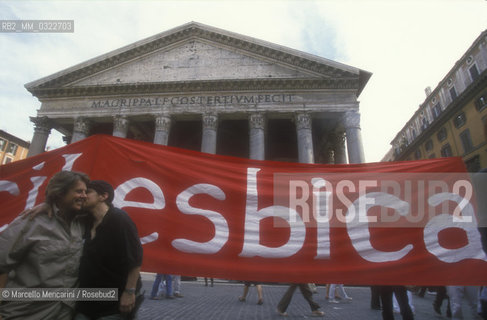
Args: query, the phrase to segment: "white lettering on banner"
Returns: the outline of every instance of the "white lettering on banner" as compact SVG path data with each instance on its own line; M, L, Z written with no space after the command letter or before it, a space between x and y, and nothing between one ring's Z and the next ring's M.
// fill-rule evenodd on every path
M313 178L311 181L313 185L313 198L314 204L313 211L313 215L317 223L317 254L315 259L329 259L330 255L330 229L329 225L330 217L330 211L333 206L333 193L330 191L319 191L324 187L328 190L332 189L331 183L321 178Z
M347 193L343 191L346 187L348 189L348 193L352 193L355 192L355 185L352 181L348 180L341 180L343 181L339 181L336 187L336 192L338 200L348 208L348 211L356 212L355 211L354 203L344 195ZM348 220L347 219L343 212L344 210L340 209L336 209L336 215L339 221L345 222Z
M29 191L28 196L24 210L27 209L31 208L35 205L38 194L38 191L40 187L44 182L47 178L48 177L42 176L35 176L37 177L33 177L30 179L33 184L33 188Z
M159 233L158 232L154 232L146 236L140 238L140 241L143 246L144 244L156 241L159 237Z
M247 168L247 194L245 220L244 233L244 241L243 248L239 256L246 257L253 257L258 256L268 258L282 258L292 256L302 248L305 239L306 229L303 221L295 210L282 206L271 206L258 210L257 172L261 169L253 168ZM268 217L274 217L283 219L289 224L290 234L288 242L279 247L270 247L260 244L260 221ZM290 219L294 214L293 224Z
M140 177L131 179L119 185L115 190L115 194L113 202L114 206L119 208L130 207L149 209L163 209L165 206L165 200L164 195L162 191L157 184L150 180L145 178ZM125 200L127 194L137 188L144 188L152 194L153 198L153 203L148 203L129 201Z
M20 191L18 185L14 182L13 182L6 180L0 180L0 192L5 191L6 191L11 194L11 195L16 196L20 195Z
M5 191L9 193L14 196L18 196L20 193L20 191L18 186L16 183L6 180L0 180L0 192ZM8 223L0 227L0 232L1 232L8 227Z
M34 170L40 170L44 167L45 163L45 161L44 161L40 163L39 164L34 166L33 169Z
M363 180L359 180L359 199L363 200L359 202L359 219L363 219L369 222L377 222L377 217L369 217L367 214L368 208L376 206L375 197L368 197L366 188L371 187L377 187L377 181ZM409 206L408 210L401 214L403 217L409 213ZM378 198L381 200L384 200L384 197L382 195ZM381 203L377 204L377 205L381 206Z
M404 201L411 204L413 203L412 197L413 193L412 188L412 183L409 181L401 181L402 183L392 180L386 180L382 182L382 191L386 193L391 194L397 197L404 197ZM424 218L424 214L418 214L414 215L410 212L420 212L424 211L425 203L425 197L426 193L424 188L425 182L423 181L417 181L417 185L419 190L423 190L423 192L419 192L419 191L415 193L416 197L417 207L416 211L410 207L409 210L410 211L407 217L407 221L411 223L420 223ZM400 214L398 218L398 216L395 211L389 213L388 210L383 210L387 207L383 207L381 211L381 221L385 223L390 222L395 222L400 218ZM404 193L402 196L400 191L404 189ZM376 222L376 220L372 222Z
M428 182L428 193L429 195L433 195L443 193L445 193L449 191L448 185L446 182L439 180L432 180ZM434 217L436 214L434 206L429 206L429 217ZM448 212L448 203L449 202L445 201L441 209L442 212ZM428 197L428 201L429 203L429 199Z
M79 154L67 154L62 156L65 158L65 164L62 169L62 170L71 171L75 161L83 154L81 153L77 153Z
M480 238L475 221L474 209L471 203L473 192L470 182L466 180L458 180L452 186L443 181L435 180L428 180L428 192L421 191L419 196L430 195L419 200L405 196L406 202L399 197L400 192L398 183L388 183L385 187L393 189L394 194L383 192L367 192L367 188L378 186L376 180L365 180L357 182L347 180L339 180L334 191L331 182L320 178L312 178L313 214L317 225L317 250L315 259L329 259L331 246L329 221L336 195L338 200L346 209L336 208L336 214L339 220L345 223L353 247L364 260L377 263L397 261L406 256L414 247L411 243L396 251L388 252L375 249L372 245L369 224L377 221L375 216L369 217L367 213L372 207L384 207L403 217L411 216L413 201L428 202L432 215L423 230L423 238L427 251L444 263L454 263L467 259L487 260L487 256L482 249ZM295 254L303 248L307 227L296 209L275 205L258 209L259 200L257 174L262 169L254 168L247 168L247 190L245 208L243 243L239 257L287 258ZM205 194L221 201L226 200L226 195L222 189L214 185L203 183L191 186L176 197L176 205L183 214L204 216L215 226L215 236L208 242L197 242L186 239L173 239L172 246L182 252L205 254L215 254L224 247L230 237L228 223L223 214L218 212L194 207L189 204L192 197L199 194ZM167 204L162 189L154 182L146 178L136 177L122 183L115 190L114 205L121 208L130 207L157 210L153 213L160 214ZM274 218L285 221L290 232L287 242L278 247L271 247L261 244L260 227L262 220L267 218ZM468 242L464 247L452 249L446 248L440 243L439 234L443 231L451 228L456 228L464 231ZM296 182L289 190L300 190L300 197L296 196L296 192L291 192L289 201L303 210L309 210L306 200L311 194L306 185ZM28 193L25 208L35 204L38 197L38 191L47 180L46 176L33 176L29 178L33 185ZM129 193L138 188L143 188L152 194L153 201L143 202L126 200ZM0 192L6 192L17 198L24 193L14 181L0 180ZM66 160L62 170L71 170L82 153L61 155ZM153 232L141 238L141 244L153 242L159 238L159 232ZM34 173L44 168L45 162L33 166ZM353 202L349 196L358 191L360 196ZM423 191L426 182L420 181L417 188ZM457 203L452 215L448 203ZM406 183L406 190L411 189L411 185ZM440 215L436 215L437 209L441 209ZM450 186L453 193L448 192ZM6 229L4 224L0 230Z
M44 176L36 176L38 177L33 177L30 179L33 184L33 188L29 191L28 196L24 210L32 207L35 205L38 194L38 191L43 182L48 178ZM33 167L34 170L40 170L44 167L45 163L44 161Z
M426 248L430 253L434 255L440 260L447 263L454 263L466 259L478 259L487 261L487 257L481 246L480 234L476 228L474 223L465 223L459 222L460 218L458 216L456 221L453 220L451 214L443 213L429 220L423 231ZM468 242L464 247L453 249L447 249L440 245L438 236L441 231L451 228L458 228L464 230L466 234ZM457 194L445 192L431 196L428 200L429 204L434 207L444 202L453 201L459 204L465 199ZM469 202L462 210L462 217L474 217L474 211L472 206Z
M306 221L310 221L309 214L309 206L307 202L309 195L308 183L306 181L298 180L291 180L289 184L289 188L290 204L291 208L297 209L299 207L301 208L302 216L301 215L302 220ZM291 216L291 223L295 222L295 219L300 216L296 214ZM301 197L297 198L298 194L301 194ZM297 192L298 188L301 192Z
M202 194L207 194L218 200L225 200L227 195L219 188L213 185L207 184L197 184L181 192L177 197L176 202L177 206L182 213L190 215L200 215L205 217L213 223L215 230L215 234L213 238L206 242L198 242L186 239L176 239L172 241L172 246L180 251L188 253L211 254L217 253L225 244L227 242L229 235L229 230L227 222L223 216L219 212L192 207L189 203L190 199L195 195Z
M347 230L353 246L359 255L364 259L371 262L385 262L401 260L413 247L410 243L400 250L391 252L380 251L374 248L370 241L370 232L368 226L368 222L367 211L374 206L381 206L394 209L402 216L409 214L409 204L393 195L381 192L373 192L363 195L358 198L353 205L348 208L347 217L350 213L354 219L347 221ZM358 214L354 212L357 205L360 208ZM367 203L364 208L361 204L361 202ZM369 201L365 198L373 199L375 201Z
M332 190L333 188L332 184L328 181L321 178L314 178L311 180L313 187L313 201L314 205L313 210L313 215L314 219L318 222L324 222L329 223L331 216L331 210L333 207L333 192L328 190ZM324 192L319 190L324 187L326 188ZM324 199L323 205L321 199Z

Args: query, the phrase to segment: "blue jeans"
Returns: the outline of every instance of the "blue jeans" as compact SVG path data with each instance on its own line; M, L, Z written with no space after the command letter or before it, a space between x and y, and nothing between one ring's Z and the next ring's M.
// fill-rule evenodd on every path
M166 296L172 296L172 276L167 274L157 274L154 282L152 288L151 296L149 297L153 298L156 297L162 278L164 277L164 278L166 282Z

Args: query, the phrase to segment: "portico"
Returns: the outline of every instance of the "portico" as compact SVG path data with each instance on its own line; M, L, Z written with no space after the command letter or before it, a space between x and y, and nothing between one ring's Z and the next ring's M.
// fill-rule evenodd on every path
M349 163L364 163L358 97L372 74L365 71L302 52L197 23L189 23L101 56L26 85L27 89L41 101L42 105L36 117L30 117L35 127L29 156L43 152L51 129L61 132L70 144L94 134L106 134L211 153L223 154L261 160L272 160L308 163L345 163L347 150Z

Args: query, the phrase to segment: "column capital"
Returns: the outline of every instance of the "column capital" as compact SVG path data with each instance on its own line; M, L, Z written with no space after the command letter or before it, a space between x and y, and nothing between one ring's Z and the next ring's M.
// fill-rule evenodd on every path
M265 129L265 114L261 112L253 112L255 113L250 113L249 118L250 129Z
M113 119L113 136L124 138L126 139L129 126L129 121L127 116L123 115L115 115Z
M312 118L310 114L305 112L298 112L297 114L296 112L294 119L296 124L296 128L299 130L304 129L311 129Z
M49 118L45 116L43 117L30 117L30 121L34 123L34 131L35 133L39 133L50 134L52 128L52 124Z
M352 111L344 113L343 117L344 123L345 128L356 128L360 129L360 113L357 111Z
M155 130L160 131L164 131L168 132L170 130L171 122L171 117L168 115L163 114L161 115L155 115Z
M39 154L45 151L46 146L47 142L52 126L52 124L48 117L30 117L30 119L35 125L33 138L29 148L27 156L29 157L35 155Z
M115 115L114 118L114 127L117 129L126 129L129 123L127 116L123 115Z
M203 129L211 129L216 130L218 125L218 116L216 113L212 112L205 112L207 113L203 113L202 117Z
M89 135L90 123L89 119L82 117L77 117L74 122L74 127L73 132L77 132L81 133L85 136Z

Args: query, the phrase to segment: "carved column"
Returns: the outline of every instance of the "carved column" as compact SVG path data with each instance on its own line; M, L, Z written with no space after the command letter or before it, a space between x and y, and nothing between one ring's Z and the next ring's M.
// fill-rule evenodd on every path
M345 137L344 132L338 131L333 133L333 137L334 159L335 164L345 164L347 163L346 154Z
M203 133L201 151L207 153L216 154L217 131L218 123L218 119L217 114L213 113L205 113L202 118L203 124Z
M168 141L171 123L171 119L169 115L158 115L155 119L155 127L154 144L164 145L168 145Z
M90 124L89 120L81 117L75 119L73 133L71 141L71 143L73 143L86 138L89 134Z
M361 163L365 162L365 158L364 153L362 141L360 123L360 114L357 112L347 112L344 116L344 122L345 128L348 153L349 163Z
M126 116L118 115L114 117L114 123L113 136L124 138L128 137L127 136L129 121Z
M312 120L310 114L302 112L295 115L295 120L297 132L298 148L298 155L300 163L314 163L314 156L312 136L311 125Z
M250 159L265 160L265 117L263 113L252 113L249 118L250 136Z
M30 121L34 123L34 134L28 152L28 157L36 155L44 152L46 147L47 141L51 131L51 125L50 120L46 117L30 117Z

